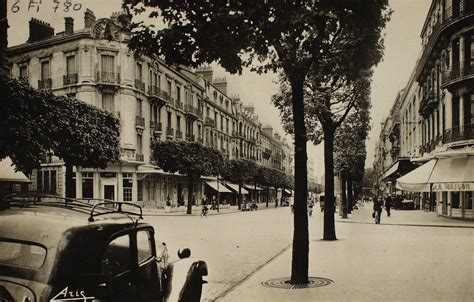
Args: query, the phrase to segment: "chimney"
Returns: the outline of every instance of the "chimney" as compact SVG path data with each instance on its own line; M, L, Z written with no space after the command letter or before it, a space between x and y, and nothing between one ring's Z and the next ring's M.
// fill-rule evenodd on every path
M65 33L66 35L70 35L73 34L74 30L74 19L71 17L65 17Z
M253 105L247 105L249 106L245 106L244 109L252 115L254 115L255 111L255 110Z
M86 9L85 13L84 14L84 27L86 28L90 28L96 20L96 18L94 14L90 9Z
M268 136L273 137L273 128L271 126L267 125L268 126L264 126L262 129L263 132Z
M210 83L212 83L213 75L213 71L211 66L204 66L199 68L195 71L197 75L201 75L204 79Z
M31 43L34 42L46 39L51 37L54 36L54 28L51 27L50 24L40 20L33 18L29 21L29 38L27 42Z
M213 80L213 85L218 89L225 95L227 95L227 82L225 77L221 78L217 78Z

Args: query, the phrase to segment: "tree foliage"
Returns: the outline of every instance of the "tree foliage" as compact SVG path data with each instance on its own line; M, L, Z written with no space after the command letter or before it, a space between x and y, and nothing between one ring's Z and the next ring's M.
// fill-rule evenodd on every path
M183 141L168 140L164 141L157 141L152 144L152 155L153 159L160 168L167 172L173 173L177 172L181 174L194 177L207 176L215 176L219 174L224 162L222 154L216 149L204 146L200 143Z
M152 158L160 168L167 172L175 173L177 172L188 177L188 197L187 214L192 214L192 205L193 199L194 181L201 176L216 176L222 172L222 168L224 164L224 160L221 152L213 148L206 147L199 143L195 142L167 140L165 141L157 141L152 144Z
M144 23L133 24L134 31L130 43L132 49L163 56L167 63L180 64L197 67L204 63L217 62L228 71L232 73L240 73L245 66L259 72L282 70L291 88L291 103L295 145L295 202L291 283L308 283L308 264L309 240L307 210L307 158L306 147L307 137L304 119L305 105L303 101L303 84L309 71L325 65L325 60L332 54L336 56L345 56L338 53L333 54L332 43L341 36L346 37L347 48L353 50L358 59L351 62L351 68L359 69L379 59L382 48L380 32L386 21L384 13L388 0L354 0L332 1L295 0L285 1L274 0L256 1L212 1L202 0L192 1L124 0L126 7L137 13L147 12L149 18L161 18L166 27L158 29ZM357 33L350 37L345 31ZM368 47L372 52L363 51Z
M2 94L0 102L0 124L1 134L0 158L10 156L18 169L28 173L34 169L40 167L41 157L44 152L51 152L63 159L69 164L85 167L96 167L105 168L108 162L118 161L120 156L119 135L119 122L112 114L75 99L63 96L58 97L45 90L37 91L25 83L10 79L1 78L0 83L0 90Z

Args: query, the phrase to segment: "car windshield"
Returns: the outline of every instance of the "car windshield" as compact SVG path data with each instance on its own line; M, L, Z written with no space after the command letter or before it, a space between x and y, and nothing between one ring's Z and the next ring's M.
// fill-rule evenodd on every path
M10 240L0 239L0 265L4 265L13 266L32 269L38 269L44 264L47 252L45 248L39 245L32 243L26 242L8 241Z

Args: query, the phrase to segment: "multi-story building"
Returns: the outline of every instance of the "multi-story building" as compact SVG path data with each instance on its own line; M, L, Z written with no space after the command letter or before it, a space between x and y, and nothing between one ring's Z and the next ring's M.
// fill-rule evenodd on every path
M464 218L474 218L474 175L474 138L473 134L474 108L474 1L460 0L433 0L421 33L422 45L422 52L402 98L400 144L402 155L410 157L412 161L425 164L397 180L397 187L404 191L418 194L421 206L437 211L439 215Z
M74 20L69 17L65 18L65 30L55 35L53 27L42 21L33 19L29 22L30 34L27 43L9 48L10 76L28 81L34 88L51 90L55 95L67 95L116 114L120 121L120 139L121 155L119 163L109 163L106 169L75 168L76 187L75 194L77 198L92 199L110 199L155 204L162 207L168 202L172 204L185 204L187 196L186 180L180 175L166 173L151 163L151 141L168 139L196 141L220 150L229 159L243 157L259 161L260 124L252 108L244 106L241 101L227 97L227 84L225 79L214 79L211 68L202 68L195 71L182 67L178 70L165 64L160 58L134 54L129 49L127 43L129 35L121 21L123 17L119 12L110 18L96 19L92 11L86 10L84 19L85 29L74 30ZM51 155L42 165L42 169L32 173L33 190L64 194L64 172L63 161ZM194 192L196 202L202 199L204 183L197 183Z

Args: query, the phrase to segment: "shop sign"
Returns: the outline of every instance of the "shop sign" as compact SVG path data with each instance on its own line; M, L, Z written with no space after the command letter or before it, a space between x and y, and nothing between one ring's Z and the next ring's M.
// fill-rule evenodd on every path
M101 177L106 178L116 177L116 173L114 172L101 172L100 175Z
M474 191L474 183L435 183L434 185L433 183L432 191L438 192L445 191Z
M413 184L403 183L397 182L397 188L405 191L418 192L429 192L429 184L425 183L426 184Z

